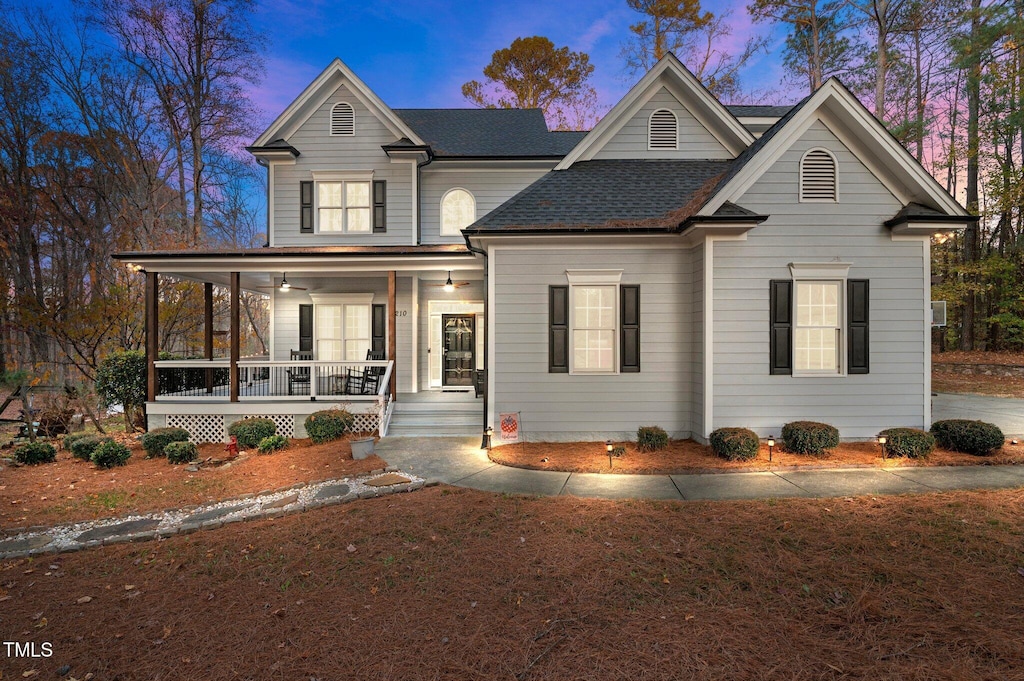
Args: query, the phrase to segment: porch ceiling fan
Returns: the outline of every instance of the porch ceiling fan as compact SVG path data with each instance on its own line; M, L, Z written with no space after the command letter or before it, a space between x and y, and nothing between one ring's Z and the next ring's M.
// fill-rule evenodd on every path
M290 290L299 290L303 291L308 290L304 287L292 286L287 280L286 273L283 273L282 277L282 281L280 285L260 286L254 288L261 289L278 290L283 292Z
M447 292L451 292L458 288L469 285L469 281L452 282L451 273L449 270L447 281L443 284L426 284L429 286L442 288Z

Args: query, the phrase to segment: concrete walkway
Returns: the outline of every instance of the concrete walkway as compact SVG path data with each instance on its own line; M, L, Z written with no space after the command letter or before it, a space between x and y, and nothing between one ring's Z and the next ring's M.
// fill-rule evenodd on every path
M791 497L834 497L918 493L958 489L991 489L1024 487L1024 466L909 467L796 470L761 472L660 475L592 474L528 470L499 465L489 460L480 446L480 438L414 438L386 437L377 444L377 454L390 464L425 479L486 491L547 496L567 495L608 499L641 498L663 500L726 500Z
M979 395L938 393L932 397L933 420L956 419L964 419L981 420L993 423L1001 429L1006 437L1024 437L1024 399L1003 398Z

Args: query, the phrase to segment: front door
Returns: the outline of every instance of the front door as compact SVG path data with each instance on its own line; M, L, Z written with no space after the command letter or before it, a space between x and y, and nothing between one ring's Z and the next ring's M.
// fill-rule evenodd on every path
M474 342L475 314L442 314L442 323L443 355L442 378L443 386L462 386L469 387L473 385L474 356L475 340Z

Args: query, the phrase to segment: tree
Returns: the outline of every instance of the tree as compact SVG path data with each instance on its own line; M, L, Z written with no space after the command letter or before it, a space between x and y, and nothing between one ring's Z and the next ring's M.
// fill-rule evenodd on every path
M885 107L886 81L891 65L889 54L892 41L892 33L903 30L905 18L903 14L907 4L904 0L851 0L851 6L865 15L875 35L875 60L874 114L880 121L885 119Z
M571 52L567 46L558 48L546 37L535 36L515 39L510 47L494 51L491 62L482 70L487 81L469 81L462 86L463 96L477 106L484 108L540 108L550 121L559 122L559 111L563 119L575 107L587 103L588 98L596 105L596 94L588 82L594 68L589 62L589 56L581 52Z
M644 15L646 19L630 26L631 40L624 46L623 53L628 68L632 73L645 72L671 51L679 58L693 47L696 33L713 22L714 16L710 12L702 11L699 0L626 0L631 9Z
M826 79L848 69L851 52L851 42L843 33L849 26L844 12L845 4L836 0L753 0L747 10L755 22L765 21L790 25L790 32L785 41L784 64L793 75L807 81L811 92L819 88Z

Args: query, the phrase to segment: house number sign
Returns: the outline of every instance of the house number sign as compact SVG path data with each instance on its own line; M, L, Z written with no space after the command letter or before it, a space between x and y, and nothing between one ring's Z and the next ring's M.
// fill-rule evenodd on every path
M395 317L405 317L409 314L407 310L396 310L395 313Z

